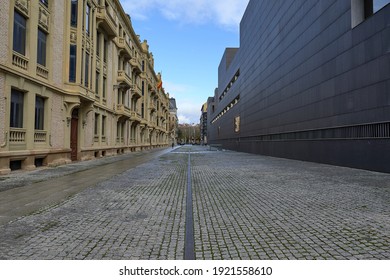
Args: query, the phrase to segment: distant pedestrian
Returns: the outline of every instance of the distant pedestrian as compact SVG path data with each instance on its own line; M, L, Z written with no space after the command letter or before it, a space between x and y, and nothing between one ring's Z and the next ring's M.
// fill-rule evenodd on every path
M172 150L174 147L174 142L172 142Z

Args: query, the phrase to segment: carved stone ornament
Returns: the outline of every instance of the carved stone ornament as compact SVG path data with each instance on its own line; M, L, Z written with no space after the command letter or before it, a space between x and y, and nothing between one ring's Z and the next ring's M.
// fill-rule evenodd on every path
M70 34L70 39L71 43L75 44L77 41L77 32L76 30L72 30Z
M15 3L15 7L20 11L27 16L29 16L29 0L16 0Z
M49 16L48 12L44 9L40 7L39 10L39 25L45 29L47 32L49 28Z

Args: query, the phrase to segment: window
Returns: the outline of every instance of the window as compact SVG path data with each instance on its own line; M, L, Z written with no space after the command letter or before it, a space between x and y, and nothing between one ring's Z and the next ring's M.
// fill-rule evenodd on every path
M86 52L85 59L85 78L84 83L85 87L88 87L89 85L89 63L90 55L87 53Z
M100 118L99 114L96 114L95 112L95 118L94 133L95 137L99 135L99 116Z
M96 38L96 55L99 56L100 56L100 33L101 32L97 31Z
M23 120L24 100L24 93L20 91L12 89L11 94L11 104L10 127L17 128L23 128Z
M13 45L13 50L23 55L27 54L26 53L26 19L19 13L15 11L14 14L14 24Z
M46 66L46 50L47 38L47 34L40 29L38 29L38 36L37 55L37 60L38 64L43 65L41 66Z
M124 140L125 124L124 122L117 122L117 141L118 143L122 143Z
M103 99L107 98L106 97L106 77L103 77L103 91L102 89L103 93Z
M44 107L45 99L39 96L36 96L35 111L35 130L44 130Z
M69 82L76 82L76 64L77 60L76 58L77 56L76 51L77 53L77 49L76 45L70 45L70 54L69 71Z
M102 136L105 136L106 134L105 130L106 126L106 116L102 116Z
M142 96L144 96L145 90L145 86L144 81L142 81L141 86L142 92Z
M121 95L121 90L118 90L117 95L117 103L119 104L123 104L121 103L121 99L122 93Z
M91 34L90 33L90 14L91 8L89 4L87 4L86 7L85 25L85 30L87 35Z
M73 27L77 27L77 21L78 15L77 17L78 11L78 0L71 0L71 26Z
M95 88L95 94L98 95L99 95L99 87L100 77L100 73L98 72L96 72Z
M41 3L47 7L48 7L48 0L40 0Z
M103 61L106 62L107 62L108 52L108 42L105 38L104 40L104 46Z

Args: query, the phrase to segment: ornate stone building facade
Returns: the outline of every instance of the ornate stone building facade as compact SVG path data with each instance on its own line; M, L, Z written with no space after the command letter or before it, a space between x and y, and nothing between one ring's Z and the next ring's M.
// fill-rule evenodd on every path
M170 136L171 145L175 145L177 144L178 132L178 124L177 107L175 98L170 98L169 103L169 112L170 110L169 120L170 128L169 126Z
M141 42L133 29L130 18L124 11L119 0L71 0L63 1L41 0L10 0L0 2L0 109L0 174L6 174L15 169L32 169L44 165L54 166L78 160L86 160L99 157L158 147L166 146L170 143L169 104L169 96L162 87L162 77L154 71L154 59L146 41Z

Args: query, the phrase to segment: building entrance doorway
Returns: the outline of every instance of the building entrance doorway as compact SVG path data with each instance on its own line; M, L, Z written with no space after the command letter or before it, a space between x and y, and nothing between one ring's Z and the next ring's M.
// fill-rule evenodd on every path
M71 126L70 149L71 147L71 160L73 161L77 161L78 147L78 127L79 109L77 108L72 111Z

